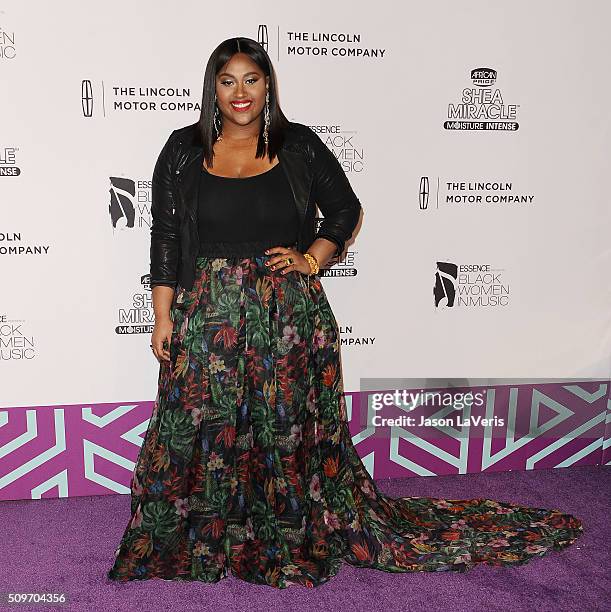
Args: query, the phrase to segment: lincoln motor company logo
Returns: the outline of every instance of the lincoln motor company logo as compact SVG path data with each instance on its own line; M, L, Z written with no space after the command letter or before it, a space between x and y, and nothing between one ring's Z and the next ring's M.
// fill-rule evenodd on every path
M50 243L39 242L26 240L23 235L22 231L12 231L7 228L5 231L0 230L0 256L10 256L11 259L22 256L30 258L37 255L48 255L50 250Z
M112 113L128 112L132 114L136 112L143 112L147 113L160 111L199 112L201 108L200 100L193 96L190 88L178 86L136 85L127 84L106 86L103 80L98 84L94 84L90 79L82 79L80 87L81 93L81 105L83 117L90 118L100 113L105 117ZM94 93L97 88L98 94Z
M420 210L425 210L428 208L430 192L430 185L428 176L423 176L420 178L419 193L419 206Z
M89 118L93 116L93 90L91 81L88 79L83 79L81 83L81 101L83 116Z
M471 179L444 179L436 176L432 195L431 191L431 179L427 176L421 176L419 182L418 201L420 210L424 211L433 209L437 210L445 208L469 208L485 206L509 206L522 208L534 205L536 200L535 194L522 189L510 180L494 179L490 180L477 178Z
M363 34L358 32L295 31L291 30L281 32L279 25L276 29L278 40L274 47L276 51L276 57L280 58L282 51L288 57L303 57L352 58L385 59L387 48L371 46L363 43ZM258 24L256 39L269 54L270 44L268 26L264 24Z
M266 52L269 52L268 48L269 40L269 36L267 28L267 25L263 24L258 25L257 39L256 37L257 42L262 45Z

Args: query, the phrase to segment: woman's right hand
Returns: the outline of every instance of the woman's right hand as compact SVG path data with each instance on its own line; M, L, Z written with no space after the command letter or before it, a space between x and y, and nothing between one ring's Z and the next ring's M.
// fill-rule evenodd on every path
M161 360L170 361L170 353L169 349L173 327L173 322L169 317L160 321L156 321L154 327L151 340L152 348L154 355L161 364Z

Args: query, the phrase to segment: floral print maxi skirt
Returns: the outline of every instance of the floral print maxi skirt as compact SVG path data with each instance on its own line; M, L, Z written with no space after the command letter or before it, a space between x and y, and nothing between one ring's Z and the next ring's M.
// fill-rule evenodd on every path
M131 482L131 516L107 577L117 581L154 578L216 582L230 573L246 581L284 589L293 583L315 588L338 573L342 563L392 572L467 570L479 563L500 566L519 565L572 544L583 532L581 520L560 511L528 507L486 499L449 499L422 497L390 498L381 493L364 467L350 439L343 389L338 326L319 278L292 271L284 275L265 266L268 255L241 258L197 257L195 286L189 292L178 286L171 308L173 328L169 360L160 365L158 394Z

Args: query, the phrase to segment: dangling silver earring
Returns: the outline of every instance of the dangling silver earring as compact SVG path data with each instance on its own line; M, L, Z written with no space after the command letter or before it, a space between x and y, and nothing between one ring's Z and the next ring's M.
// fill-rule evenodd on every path
M222 140L221 130L222 128L220 111L217 102L217 98L215 93L215 109L213 121L214 127L216 134L216 140Z
M270 120L269 105L269 89L266 92L266 99L264 113L264 128L263 135L265 144L268 145L268 140Z

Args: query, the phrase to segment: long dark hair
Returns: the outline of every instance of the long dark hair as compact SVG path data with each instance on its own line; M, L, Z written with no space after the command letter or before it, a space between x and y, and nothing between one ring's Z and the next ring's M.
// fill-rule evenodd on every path
M210 56L205 70L200 117L197 123L197 136L203 148L206 165L211 166L214 154L213 145L216 140L214 125L216 82L216 75L235 53L241 52L249 56L262 70L265 76L269 76L269 102L270 124L268 128L268 143L267 148L263 137L263 123L260 130L255 157L263 157L267 154L271 163L284 140L284 130L290 122L281 110L278 99L276 76L269 56L263 47L255 40L244 37L235 37L226 40L219 44Z

